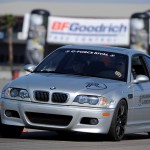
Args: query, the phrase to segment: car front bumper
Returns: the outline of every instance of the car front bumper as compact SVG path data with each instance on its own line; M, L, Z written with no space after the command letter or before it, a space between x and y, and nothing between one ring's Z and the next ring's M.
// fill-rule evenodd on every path
M114 109L94 108L74 106L54 105L38 103L29 102L23 101L11 100L2 98L1 101L2 108L1 109L1 115L2 123L5 124L19 126L23 126L27 128L43 129L48 130L65 130L82 132L93 133L104 133L104 134L108 133L111 123L114 111ZM91 125L90 120L94 118L99 122L96 124L92 124ZM102 115L106 113L109 114L108 116Z

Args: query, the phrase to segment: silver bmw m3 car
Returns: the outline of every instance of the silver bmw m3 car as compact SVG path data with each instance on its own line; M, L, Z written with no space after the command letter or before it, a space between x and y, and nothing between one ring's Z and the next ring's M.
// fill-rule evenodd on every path
M150 136L150 57L143 52L123 48L99 46L85 46L67 45L57 49L51 53L39 64L37 66L29 65L24 66L24 69L30 73L11 81L4 86L1 92L0 105L1 114L0 133L3 137L19 137L21 134L24 127L36 129L51 130L61 132L70 131L91 133L106 134L114 141L118 141L122 140L125 134L130 133L146 132Z

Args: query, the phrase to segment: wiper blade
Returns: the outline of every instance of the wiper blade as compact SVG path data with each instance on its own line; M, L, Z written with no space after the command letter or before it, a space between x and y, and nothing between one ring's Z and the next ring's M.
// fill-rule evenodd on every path
M34 73L56 73L63 74L63 72L54 71L46 70L40 70L36 71L35 69Z
M34 71L34 73L55 73L55 71L43 70L37 70L39 71Z
M42 70L39 72L46 73L50 73L54 71L52 71L46 70Z

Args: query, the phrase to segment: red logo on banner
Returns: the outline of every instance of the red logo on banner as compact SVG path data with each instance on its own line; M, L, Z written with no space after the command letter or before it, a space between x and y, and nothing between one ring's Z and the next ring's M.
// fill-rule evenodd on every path
M53 22L52 26L52 30L57 30L64 31L64 29L68 28L70 23L68 22L64 22L56 21L54 22Z

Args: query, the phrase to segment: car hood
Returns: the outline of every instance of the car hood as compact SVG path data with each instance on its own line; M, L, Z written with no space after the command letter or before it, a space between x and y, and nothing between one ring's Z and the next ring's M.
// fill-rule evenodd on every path
M89 94L90 92L90 95L94 94L100 95L104 94L109 91L122 86L126 84L125 82L107 79L92 77L81 76L73 75L65 75L55 74L35 73L31 73L31 74L18 78L12 82L11 82L9 86L14 87L26 89L30 92L37 90L57 92L70 93L76 94L74 93L83 94Z

